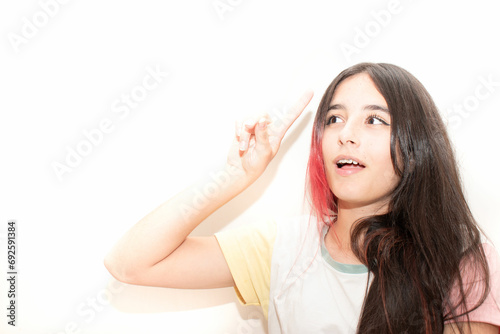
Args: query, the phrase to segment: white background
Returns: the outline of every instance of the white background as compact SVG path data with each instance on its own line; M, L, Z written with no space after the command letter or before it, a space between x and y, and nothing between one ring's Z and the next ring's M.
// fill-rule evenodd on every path
M500 25L493 1L401 1L392 6L389 1L262 1L258 0L128 1L68 1L51 8L51 17L43 13L41 2L24 0L0 3L0 137L0 196L1 269L6 274L6 224L10 218L18 221L18 332L27 333L264 333L261 324L251 318L262 318L257 309L240 307L232 290L185 291L128 286L116 283L102 265L104 256L124 232L163 201L223 164L232 139L234 121L245 116L284 108L308 88L315 90L315 97L284 142L282 150L259 181L197 229L195 233L206 236L219 230L273 216L287 216L301 213L306 165L313 115L326 86L342 69L361 61L388 62L403 66L423 82L450 123L450 134L455 145L469 203L479 223L498 246L500 242L498 150L500 135L500 75L498 37ZM87 139L83 133L95 129L107 118L113 126L72 170L58 178L52 165L65 163L68 153ZM114 112L123 94L138 93L149 68L169 73L127 116ZM0 280L1 332L6 326L7 287L5 278ZM349 57L340 46L358 48ZM490 80L496 83L487 89L482 82Z

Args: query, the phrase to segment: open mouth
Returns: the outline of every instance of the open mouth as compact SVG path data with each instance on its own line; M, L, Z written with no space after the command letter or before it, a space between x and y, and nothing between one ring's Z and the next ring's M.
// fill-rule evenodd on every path
M354 160L350 159L341 159L336 162L337 167L340 169L351 169L356 168L356 169L360 168L364 168L366 167L362 164Z

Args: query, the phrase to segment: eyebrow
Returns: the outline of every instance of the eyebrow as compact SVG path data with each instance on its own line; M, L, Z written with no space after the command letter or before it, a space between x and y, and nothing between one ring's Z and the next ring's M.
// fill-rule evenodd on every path
M390 114L388 108L379 105L375 105L371 104L373 105L365 105L363 108L363 110L369 110L374 111L378 110ZM332 110L337 110L341 109L346 110L346 108L344 105L340 104L335 104L328 107L327 111Z

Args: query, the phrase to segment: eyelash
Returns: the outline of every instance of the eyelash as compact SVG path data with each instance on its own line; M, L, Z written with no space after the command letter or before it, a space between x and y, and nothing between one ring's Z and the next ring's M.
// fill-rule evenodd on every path
M386 121L376 114L373 114L369 115L367 119L376 119L385 125L389 125Z
M331 115L333 116L328 117L326 121L325 125L329 125L333 123L332 122L333 119L339 117L335 115Z
M367 120L377 119L379 121L383 124L389 126L387 125L391 125L390 124L386 122L386 121L376 114L370 114L367 118ZM337 115L331 115L327 120L325 125L329 125L332 124L332 120L335 118L339 118L338 117Z

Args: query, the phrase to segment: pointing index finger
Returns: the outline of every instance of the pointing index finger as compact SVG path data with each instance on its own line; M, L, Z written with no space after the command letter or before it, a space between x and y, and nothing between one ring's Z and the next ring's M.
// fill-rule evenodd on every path
M276 134L280 141L284 136L287 131L294 122L301 114L305 108L311 100L314 94L312 90L308 90L303 94L295 104L291 107L289 109L281 118L282 124L279 128Z

